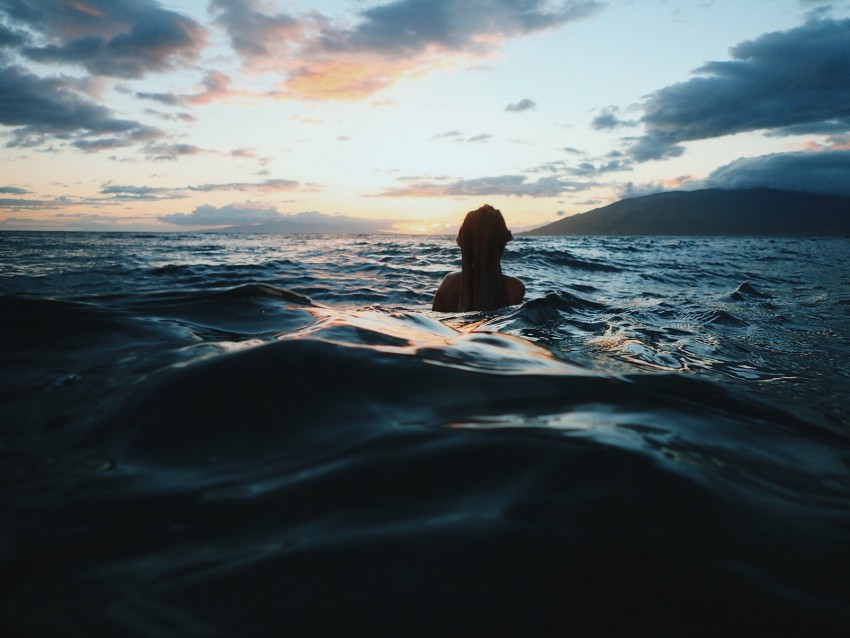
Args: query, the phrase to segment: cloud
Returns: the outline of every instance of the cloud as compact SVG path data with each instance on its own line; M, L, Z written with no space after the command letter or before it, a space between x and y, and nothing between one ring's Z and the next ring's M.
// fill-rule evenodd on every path
M490 52L494 42L504 38L520 36L561 26L571 21L588 16L601 6L595 2L563 2L556 6L542 0L526 0L519 2L512 0L399 0L369 8L361 13L363 20L353 29L329 34L336 37L326 45L326 50L349 51L370 51L411 57L435 48L445 51Z
M453 130L432 136L431 140L448 140L457 143L477 143L486 141L492 138L492 135L483 133L467 137L466 134L458 130Z
M737 189L764 187L835 195L850 196L850 150L834 150L819 152L798 152L780 153L748 158L740 158L713 171L707 178L696 183L699 187Z
M279 220L282 216L275 208L262 208L235 204L218 208L210 205L203 205L196 208L190 213L175 213L158 217L158 220L166 223L183 226L207 227L212 226L225 226L245 224L252 224Z
M217 12L216 23L225 29L235 50L242 58L247 72L282 72L284 79L274 97L316 100L358 99L368 97L405 77L420 75L446 66L469 62L493 54L504 40L556 28L596 13L603 5L592 0L563 0L556 4L543 0L396 0L366 8L358 14L359 19L354 25L342 25L315 11L303 17L266 11L261 0L213 0L211 7Z
M110 110L93 102L77 93L78 83L73 78L59 77L40 78L18 67L0 67L0 125L14 127L12 146L30 146L38 144L47 136L63 138L109 135L113 140L119 138L128 142L165 136L161 130L134 121L115 118Z
M651 160L657 160L674 158L683 155L685 151L685 147L677 143L677 138L675 134L664 134L657 132L651 132L639 138L631 138L635 141L628 150L629 155L637 162L643 162Z
M183 106L185 103L184 96L174 93L137 92L135 97L142 99L156 101L169 106Z
M595 158L589 157L583 153L577 152L573 153L587 158L575 164L571 164L563 160L550 161L537 166L527 172L561 175L587 178L613 172L631 171L634 163L618 151L613 151Z
M298 42L310 27L311 21L304 21L284 13L274 14L262 11L263 4L256 0L211 0L209 10L217 14L214 22L225 30L229 37L233 49L242 56L248 68L255 70L269 70L275 68L276 59L289 57L292 45Z
M0 194L24 195L31 193L26 189L21 188L12 186L0 186Z
M0 24L0 48L11 47L19 47L25 45L28 41L27 35L19 30L11 29L1 23Z
M526 172L538 173L559 174L565 171L567 167L567 163L561 160L546 162Z
M747 131L766 130L774 134L815 133L834 133L850 130L850 20L809 20L804 25L787 31L769 33L731 48L732 61L710 62L697 70L698 77L660 89L649 96L643 106L644 113L640 121L647 132L635 140L628 153L637 161L674 157L684 153L683 142L713 138Z
M176 121L190 123L197 121L197 118L189 113L185 112L173 113L168 113L162 112L152 109L145 109L145 113L168 121Z
M632 162L628 160L613 158L615 159L604 159L595 163L590 161L586 161L564 169L566 174L578 177L590 177L613 172L632 171Z
M27 217L8 217L0 221L0 228L19 230L75 230L84 231L88 230L105 231L150 231L161 230L161 226L152 222L151 218L139 216L129 216L116 217L109 215L86 213L58 213L51 216Z
M620 125L620 121L615 114L609 111L607 111L597 116L592 120L591 125L594 130L603 130L616 128Z
M261 98L268 97L268 94L259 93L245 90L236 89L232 87L232 79L227 75L218 71L211 71L206 74L197 90L193 93L182 94L171 92L162 93L150 92L136 92L137 98L155 101L171 106L182 106L202 104L207 104L232 97L250 97Z
M621 198L632 197L683 188L689 190L708 188L720 188L734 190L757 188L769 188L850 197L850 148L837 150L801 151L770 154L761 156L740 158L716 169L703 179L696 179L688 174L671 179L642 184L626 183L617 190Z
M62 196L49 199L4 198L0 198L0 211L19 210L32 210L63 209L80 203L84 203L88 205L95 205L98 203L85 200L76 199Z
M249 191L272 192L290 191L296 189L300 186L299 182L291 180L279 179L271 179L256 183L236 183L206 184L198 186L185 187L189 190L205 192L216 191Z
M110 200L129 201L156 201L178 199L187 196L180 191L183 189L175 189L162 187L140 186L104 184L100 190L101 194L110 196Z
M0 198L0 210L6 209L10 209L14 210L19 209L40 209L50 205L51 202L40 200L35 200L15 198Z
M153 0L135 0L131 2L116 2L112 0L90 0L71 2L64 0L4 0L0 5L0 11L17 25L40 37L42 43L25 45L19 39L15 42L23 55L34 61L45 63L82 65L90 74L126 78L140 78L147 74L187 66L196 59L205 43L205 30L191 18L163 8Z
M616 187L617 196L621 199L633 198L662 192L681 189L686 183L688 186L687 190L693 190L700 187L691 175L684 175L678 177L666 180L658 180L641 184L636 184L632 182L621 184Z
M91 140L76 140L71 145L85 152L90 153L126 147L131 145L131 141L126 138L103 138Z
M536 108L536 102L530 99L526 98L516 103L508 104L504 110L510 112L520 112L530 110Z
M595 130L608 130L630 126L634 126L638 123L632 120L621 120L618 114L619 110L617 107L605 107L602 112L593 119L590 126Z
M593 184L568 181L555 177L541 178L534 182L528 182L526 176L514 175L505 175L442 183L431 181L415 181L406 186L388 190L373 196L380 197L435 197L458 196L489 196L498 195L505 196L554 197L566 192L577 192L588 188Z
M301 187L298 181L279 179L267 179L262 181L253 183L248 182L214 183L173 187L146 186L106 183L101 186L98 197L78 198L61 197L52 199L40 199L10 198L0 199L0 209L14 210L19 209L43 209L47 208L62 209L80 206L92 207L124 202L165 201L186 199L194 193L223 192L273 193L291 191ZM26 189L10 186L2 186L0 190L0 194L17 195L31 194Z
M367 234L391 231L393 222L389 220L376 220L357 218L340 215L328 215L316 212L304 212L287 215L281 213L274 208L263 208L247 203L229 205L218 208L210 205L199 206L190 213L176 213L159 217L158 220L170 224L192 227L232 227L237 230L245 228L257 232L307 233L360 233Z
M292 180L278 179L268 179L263 181L254 183L244 182L192 185L177 187L158 187L114 184L108 183L103 185L100 190L101 195L109 195L112 199L135 200L146 200L150 201L186 198L188 193L199 192L233 191L248 192L263 192L267 193L291 191L299 188L300 183Z
M832 14L833 8L832 4L834 0L798 0L803 7L811 6L806 15L812 18L827 18Z
M257 154L256 149L249 147L241 147L231 151L230 154L232 157L239 158L256 158Z
M174 161L180 156L189 156L202 154L210 152L194 145L188 144L152 144L145 147L145 152L149 157L155 161Z

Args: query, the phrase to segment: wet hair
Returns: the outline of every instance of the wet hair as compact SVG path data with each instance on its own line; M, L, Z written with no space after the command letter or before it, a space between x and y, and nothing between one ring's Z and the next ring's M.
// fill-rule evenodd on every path
M503 281L500 262L506 244L514 238L508 229L500 211L489 205L485 205L467 214L458 234L456 241L462 252L462 282L459 297L458 311L483 310L493 310L510 304L507 290Z

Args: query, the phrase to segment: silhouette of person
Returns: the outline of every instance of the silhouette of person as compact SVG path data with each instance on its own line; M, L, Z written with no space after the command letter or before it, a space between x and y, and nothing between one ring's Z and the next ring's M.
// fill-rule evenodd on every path
M444 279L435 294L432 309L439 312L490 310L521 303L525 292L525 285L518 279L502 274L500 262L507 242L514 238L508 229L500 211L489 205L485 205L467 214L458 234L456 241L462 252L462 271L449 273Z

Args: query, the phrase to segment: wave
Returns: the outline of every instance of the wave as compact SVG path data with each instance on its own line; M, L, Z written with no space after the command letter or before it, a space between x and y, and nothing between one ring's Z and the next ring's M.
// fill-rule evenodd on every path
M612 273L619 272L623 269L613 264L598 260L578 257L564 250L544 249L536 249L521 256L526 265L534 265L539 264L548 268L567 268L575 270L593 272L605 272ZM506 260L509 264L513 259L509 256Z
M811 276L840 263L845 244L803 243L781 262L762 260L776 251L768 242L518 239L510 271L528 282L527 302L494 312L429 313L430 296L454 255L451 239L100 236L70 269L60 257L46 264L38 284L29 279L35 267L1 263L0 329L3 382L0 386L0 565L4 581L0 634L50 636L67 634L160 636L372 633L378 635L436 634L791 635L845 636L848 628L850 496L844 344L846 277ZM48 236L52 256L83 249L79 236ZM568 247L568 259L611 265L620 272L567 267L557 247ZM127 254L136 254L126 273L105 267Z
M760 608L759 628L819 631L848 623L842 569L810 585L810 570L840 548L834 530L848 523L850 492L842 459L848 438L821 430L784 411L712 383L680 375L605 375L576 366L525 340L472 328L458 332L423 314L304 308L313 323L268 342L163 368L139 383L117 404L75 436L72 467L54 468L64 479L43 486L39 498L53 505L27 540L18 537L18 559L52 566L40 588L17 588L10 604L37 631L69 619L83 629L105 622L64 590L68 579L80 577L79 568L59 558L74 545L88 586L111 612L102 631L189 634L201 627L269 634L244 612L257 604L268 622L320 633L348 628L432 633L445 623L495 632L599 627L599 616L612 593L624 596L619 619L605 625L655 636L662 616L672 636L698 620L706 630L738 632L741 617ZM65 592L39 617L24 612L50 592ZM680 602L660 615L654 605L673 596ZM409 619L424 609L428 617L412 628ZM563 618L564 593L569 596L569 621ZM733 612L702 616L720 605ZM324 616L330 595L335 614Z
M808 431L808 426L792 415L743 396L735 396L719 385L680 375L615 376L596 373L554 356L549 350L509 335L487 332L456 332L424 315L370 311L351 313L319 309L310 311L315 323L280 336L276 341L170 369L147 382L114 418L114 431L128 436L134 422L144 426L133 435L136 446L144 439L155 453L200 455L203 446L221 447L216 452L227 453L228 447L215 442L214 429L231 439L234 424L263 430L245 437L247 444L261 446L249 454L250 458L272 442L267 435L285 422L292 424L276 434L284 439L301 430L334 423L339 427L362 424L367 430L384 426L457 427L494 414L504 415L492 427L530 427L570 431L568 414L582 413L582 406L607 405L605 415L597 415L597 424L624 422L629 428L637 413L658 413L658 426L680 439L667 441L671 451L727 449L725 462L705 468L711 472L726 472L731 455L753 453L752 466L763 464L766 450L783 446L777 433ZM191 450L167 444L172 437L199 441ZM743 433L760 441L738 447L730 438ZM784 464L802 448L798 439L783 454ZM692 427L707 439L696 441L684 435ZM604 428L577 428L585 437ZM380 416L371 410L380 405ZM806 472L807 461L798 468ZM727 429L717 429L725 420Z
M715 325L739 328L747 327L749 324L744 320L737 317L728 311L717 309L683 313L679 318L679 322L684 323L694 322L701 325Z
M731 293L730 298L736 301L742 301L756 299L763 299L770 298L770 295L760 292L749 282L744 282L737 287L735 291Z
M185 292L164 293L162 297L178 303L218 303L223 306L234 303L251 302L270 300L306 306L312 306L316 305L310 297L286 288L263 282L247 282L239 285L206 292Z

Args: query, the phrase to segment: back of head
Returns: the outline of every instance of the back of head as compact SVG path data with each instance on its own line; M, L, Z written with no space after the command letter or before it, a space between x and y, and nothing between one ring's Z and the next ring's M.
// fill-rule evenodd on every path
M506 243L512 239L512 233L508 230L500 211L488 204L468 213L462 225L456 240L462 251L462 283L458 311L477 310L492 310L509 304L508 296L502 277L500 262Z

